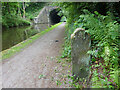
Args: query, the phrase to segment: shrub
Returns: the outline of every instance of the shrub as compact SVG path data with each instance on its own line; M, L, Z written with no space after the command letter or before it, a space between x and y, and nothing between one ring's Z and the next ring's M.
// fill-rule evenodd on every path
M104 76L105 75L107 79L112 80L111 82L113 83L114 82L116 86L114 87L119 87L118 80L118 72L120 72L118 68L119 65L118 60L119 62L118 53L119 49L120 49L118 44L120 40L120 32L118 32L118 29L120 26L117 22L112 20L109 12L108 11L108 15L105 16L101 15L96 11L95 10L94 14L90 13L88 10L84 10L84 14L80 15L78 20L75 22L74 27L76 28L80 27L85 29L87 33L91 35L92 43L92 48L88 53L92 55L92 58L93 62L97 61L98 58L101 62L103 60L104 63L102 63L103 65L103 69L104 69L109 72L104 72ZM101 87L113 87L113 86L110 82L108 85L107 81L103 83L101 83L101 80L104 78L100 78L93 80L94 85L93 86L95 87L99 85ZM93 78L100 77L97 75L96 77L94 72ZM108 79L107 76L110 75L110 76ZM100 62L99 63L100 65Z

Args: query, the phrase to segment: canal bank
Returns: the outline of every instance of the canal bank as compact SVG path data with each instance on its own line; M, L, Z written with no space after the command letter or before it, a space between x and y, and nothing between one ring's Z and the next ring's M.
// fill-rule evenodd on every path
M31 37L32 36L33 36L38 33L40 33L40 32L45 30L45 29L49 28L48 24L33 24L30 26L26 26L16 27L5 29L3 27L2 32L2 51L8 49L17 44Z
M32 36L25 40L19 43L8 49L2 51L2 60L5 59L9 58L14 55L18 52L19 52L25 48L27 46L37 39L41 36L52 30L61 24L63 23L61 22L59 23L54 25L49 28L44 30L45 31L42 31L39 33L33 36Z

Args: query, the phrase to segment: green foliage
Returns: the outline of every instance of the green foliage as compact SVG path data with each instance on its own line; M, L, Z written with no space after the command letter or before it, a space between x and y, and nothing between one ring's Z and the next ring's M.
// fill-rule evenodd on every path
M23 13L22 4L21 2L2 2L2 26L6 28L7 26L7 28L12 27L20 26L25 25L30 25L30 21L23 19L21 14ZM26 4L26 8L28 5L29 4Z
M79 90L80 90L86 87L87 86L87 82L86 79L82 78L75 78L75 75L72 76L68 75L67 74L68 80L69 78L72 82L69 81L70 86L77 88Z
M70 45L71 42L67 40L66 39L64 46L64 50L61 57L64 58L68 57L69 59L71 56L71 43Z
M33 18L37 16L40 12L40 10L48 3L42 2L30 2L28 7L26 9L26 17L31 20L33 20Z
M64 15L61 19L61 23L62 22L66 21L66 17Z
M11 15L13 16L7 15L5 16L3 16L2 21L2 26L5 27L10 28L8 27L13 27L26 25L30 25L31 23L31 22L23 19L23 18L17 16ZM13 17L14 17L14 18L13 19Z
M88 53L92 55L92 62L91 64L95 63L99 63L100 64L94 65L95 70L93 70L92 85L93 87L106 88L118 88L120 87L118 81L118 79L120 71L118 68L120 60L118 57L119 57L118 52L120 52L119 44L120 40L120 31L119 18L115 18L120 16L120 12L117 8L117 5L119 8L119 3L78 3L68 2L70 3L62 2L60 3L55 4L62 8L62 12L63 14L67 19L67 25L66 36L65 40L64 51L62 55L62 57L71 57L71 43L70 36L76 28L80 28L80 27L85 29L87 33L91 35L92 45L91 44L91 49ZM99 70L96 68L102 68L102 74L106 75L105 76L99 75ZM102 64L101 65L98 61L98 60L102 62Z
M117 87L119 87L118 84L118 74L115 72L118 71L118 59L119 61L118 54L119 47L118 42L120 33L118 32L118 28L120 25L115 21L113 21L110 15L105 16L101 15L96 11L94 13L96 14L93 14L86 10L84 10L84 14L79 16L79 17L78 21L75 22L74 27L79 28L77 27L81 27L87 30L86 31L86 32L91 35L92 43L92 50L88 52L88 53L92 55L92 61L96 61L95 58L103 58L105 66L109 72L113 72L111 73L110 74L110 78L115 82ZM97 72L95 73L94 71L93 79L94 80L92 80L94 84L92 85L95 87L103 87L105 88L114 87L108 84L110 82L103 80L105 79L98 79L97 76L98 78ZM106 73L105 71L104 73Z
M68 25L66 25L66 30L65 34L66 32L66 37L63 39L65 39L64 48L61 58L71 58L71 43L70 36L71 32L68 27Z
M31 20L38 15L40 11L45 4L45 3L40 2L42 3L40 3L32 2L26 1L28 2L2 2L2 26L6 28L7 26L7 28L12 27L20 26L25 25L30 25L30 20Z
M46 77L44 76L46 75L41 75L43 74L39 75L39 79Z
M96 60L93 58L103 58L105 66L106 67L108 68L106 69L113 73L110 74L110 78L116 83L117 87L119 87L118 84L118 74L115 72L118 71L118 64L119 66L118 62L119 58L118 57L118 52L119 48L118 41L120 33L118 32L118 28L120 25L115 21L113 21L109 15L105 16L101 15L96 11L95 10L95 14L93 14L86 10L84 10L84 14L79 16L79 18L74 25L74 27L79 28L77 27L81 27L87 30L86 31L86 32L91 35L92 43L92 50L88 52L88 53L92 55L92 60ZM102 87L106 88L106 87L110 88L108 87L114 87L108 84L109 83L108 81L104 81L104 79L94 79L98 77L99 76L94 73L94 75L97 75L92 77L94 77L92 81L95 82L93 86L96 87ZM105 71L104 73L106 73Z
M95 57L101 57L105 60L107 61L107 60L113 64L116 65L118 60L118 53L117 53L119 49L118 42L119 37L120 33L118 33L118 30L119 24L115 21L110 20L110 16L105 16L98 14L97 13L97 17L95 17L96 13L95 15L85 11L86 15L80 15L80 16L79 20L74 24L78 26L77 27L75 26L76 28L80 26L81 26L87 30L85 31L91 35L91 39L95 41L98 41L94 43L93 41L94 47L92 53L93 55L94 53ZM109 57L109 61L108 59ZM116 67L115 65L114 67Z

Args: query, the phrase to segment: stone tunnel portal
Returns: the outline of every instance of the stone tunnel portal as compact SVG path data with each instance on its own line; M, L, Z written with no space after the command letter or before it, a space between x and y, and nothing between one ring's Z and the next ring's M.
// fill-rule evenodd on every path
M59 12L57 9L53 9L50 13L49 16L50 22L52 25L60 22L61 18L62 17L58 15L58 11Z

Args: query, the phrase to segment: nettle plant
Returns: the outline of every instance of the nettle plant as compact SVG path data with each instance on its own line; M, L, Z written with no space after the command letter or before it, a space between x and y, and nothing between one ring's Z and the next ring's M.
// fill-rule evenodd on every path
M84 14L80 15L78 20L75 22L74 27L76 28L80 27L85 29L87 33L91 35L92 42L91 49L91 50L87 52L92 55L92 60L93 62L97 60L95 59L98 58L104 60L104 65L103 65L106 70L109 70L110 77L113 81L113 83L114 81L119 88L118 80L118 76L119 70L118 71L119 62L118 64L119 59L118 57L119 45L118 45L120 37L120 31L119 33L118 29L120 26L117 22L112 20L110 12L109 11L107 16L100 15L96 10L93 15L92 13L91 13L87 10L83 10ZM108 73L105 72L107 76Z

